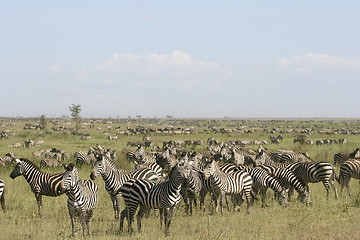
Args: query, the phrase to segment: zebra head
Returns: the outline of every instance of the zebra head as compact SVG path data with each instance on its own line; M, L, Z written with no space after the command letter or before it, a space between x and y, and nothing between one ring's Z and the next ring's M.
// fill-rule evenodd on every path
M275 194L277 195L277 199L280 205L282 206L286 206L288 202L288 198L287 197L289 189L282 189L282 191L279 191Z
M300 192L298 196L298 199L307 206L309 206L312 202L308 191L302 191L304 192Z
M263 151L262 151L256 156L255 161L255 166L259 166L260 165L265 164L266 156L267 156L265 152Z
M94 180L100 175L105 172L106 168L106 162L105 157L101 154L97 156L96 157L96 163L95 161L93 169L90 175L90 177L93 181Z
M77 168L73 165L75 164L71 163L67 165L65 164L63 164L63 166L66 171L63 176L60 187L61 187L62 191L67 191L71 189L76 185L79 180L79 174Z
M203 167L202 165L203 170L203 174L206 179L214 175L216 172L218 168L217 164L215 160L206 156L204 156L202 160L203 162Z
M15 159L15 165L16 163L14 170L11 172L10 177L13 179L17 177L18 176L22 175L24 172L24 165L22 160L24 159Z

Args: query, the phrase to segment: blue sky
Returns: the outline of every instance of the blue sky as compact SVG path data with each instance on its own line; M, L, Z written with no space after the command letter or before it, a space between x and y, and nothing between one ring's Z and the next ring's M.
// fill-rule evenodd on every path
M82 104L82 117L124 117L140 115L144 117L163 117L170 115L177 117L236 117L240 118L255 117L360 117L356 107L356 94L360 86L360 50L359 46L360 2L356 1L165 1L19 1L2 1L0 13L0 81L2 88L0 96L0 116L39 116L58 117L62 115L70 115L69 108L72 104Z

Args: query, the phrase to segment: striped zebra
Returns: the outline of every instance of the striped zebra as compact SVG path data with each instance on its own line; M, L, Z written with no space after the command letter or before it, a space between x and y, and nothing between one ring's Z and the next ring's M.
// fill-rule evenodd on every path
M321 181L323 184L327 192L327 200L329 199L330 187L334 190L335 194L335 199L338 199L338 195L337 190L335 183L335 169L333 165L327 162L315 162L311 163L302 163L290 164L287 168L294 172L294 174L306 184L311 183L316 183Z
M294 152L290 150L279 150L274 152L273 153L272 151L270 155L274 161L287 164L297 162L313 162L313 160L312 160L307 152Z
M341 195L344 187L344 186L347 188L348 194L350 197L349 182L351 178L358 179L360 179L360 159L350 159L346 161L341 165L339 177L335 179L340 183L341 187L341 193L340 191Z
M359 158L360 156L360 148L355 148L353 152L350 153L346 152L341 152L334 154L334 162L335 166L338 165L340 165L346 161L346 160L354 158Z
M236 169L241 170L246 172L252 177L253 181L253 189L256 195L259 191L261 196L262 202L262 207L266 207L265 199L266 195L267 189L270 188L274 191L279 204L282 206L286 206L287 204L287 194L288 190L281 185L277 180L277 179L273 177L266 171L262 169L249 167L250 166L240 166Z
M52 167L52 168L60 166L59 165L59 161L57 159L49 158L43 158L40 162L40 166L43 167Z
M282 168L286 168L288 165L284 163L277 162L274 156L269 154L265 151L262 151L256 156L255 161L255 166L264 165L268 165Z
M93 181L80 179L78 171L76 167L71 163L68 165L63 164L66 171L63 176L61 183L61 187L66 193L68 197L67 205L71 221L72 231L72 237L75 233L75 217L79 217L83 232L83 236L85 236L85 224L87 229L87 235L90 236L90 222L93 215L93 212L97 205L98 201L98 195L97 197L98 187Z
M39 216L42 216L42 195L56 197L61 195L65 192L61 189L60 184L64 173L51 174L45 173L41 171L35 164L28 160L23 158L19 159L15 159L16 165L13 171L11 172L10 177L13 179L21 175L23 175L29 184L32 192L33 192L36 198L38 207Z
M183 197L186 208L186 213L192 215L193 211L193 203L196 208L197 204L197 198L201 191L203 187L202 181L201 174L200 172L194 169L191 169L189 176L184 181L181 188L181 196Z
M74 157L76 160L77 165L80 167L84 164L94 165L93 164L95 163L96 159L94 155L91 151L78 151L74 153Z
M306 205L307 207L311 202L311 201L306 184L299 179L292 171L286 168L281 168L273 166L267 165L260 165L256 167L262 169L266 171L278 181L284 188L289 189L288 194L288 201L290 201L293 193L293 189L295 189L298 193L300 201Z
M4 213L6 213L5 199L5 195L6 187L4 182L1 178L0 180L0 197L1 207Z
M140 208L137 215L137 223L139 234L141 231L141 220L144 214L148 213L150 209L160 209L160 224L164 216L165 220L165 235L169 237L169 230L173 215L177 205L180 201L181 197L180 192L183 181L189 176L190 168L186 165L178 164L171 169L168 178L168 180L160 183L155 183L154 181L143 179L139 179L131 181L125 184L120 189L122 195L126 206L121 214L120 225L120 231L123 231L123 220L127 215L129 232L132 232L132 223L136 210L140 204Z
M131 178L145 179L149 179L153 181L158 181L158 175L153 171L149 169L144 168L131 171L122 170L117 167L114 162L104 155L100 154L96 156L97 159L90 175L91 180L95 180L100 174L105 182L105 188L108 193L109 194L113 204L115 219L119 219L120 209L120 197L119 190L122 185Z
M247 209L246 213L249 214L249 209L251 204L251 200L252 188L253 181L250 175L243 171L239 171L230 173L226 173L221 170L216 161L210 158L206 162L204 168L204 173L206 178L210 179L210 183L212 192L216 207L216 211L218 211L218 198L220 195L220 202L221 214L223 214L223 199L228 195L241 194L243 191L247 200Z

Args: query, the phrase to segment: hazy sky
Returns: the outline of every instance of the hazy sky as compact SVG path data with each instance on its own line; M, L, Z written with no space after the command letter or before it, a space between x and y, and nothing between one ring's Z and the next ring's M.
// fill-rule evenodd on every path
M144 117L164 117L168 115L182 117L360 117L357 103L360 86L360 1L305 1L164 1L88 1L13 1L1 1L0 14L0 116L38 116L57 117L70 114L69 107L73 104L81 104L81 117L124 117L140 115Z

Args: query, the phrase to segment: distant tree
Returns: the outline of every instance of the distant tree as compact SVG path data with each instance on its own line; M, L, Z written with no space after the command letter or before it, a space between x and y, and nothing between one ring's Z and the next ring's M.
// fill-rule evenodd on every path
M142 116L140 115L136 115L136 116L139 120Z
M299 135L295 135L294 138L294 143L298 142L302 145L306 142L307 138L307 135L305 134L297 134Z
M79 131L81 124L82 120L80 116L81 109L81 105L79 103L78 105L72 104L72 105L69 109L71 113L72 118L75 123L75 134L77 135Z
M47 125L47 121L45 115L41 115L39 125L40 125L40 129L45 129Z

